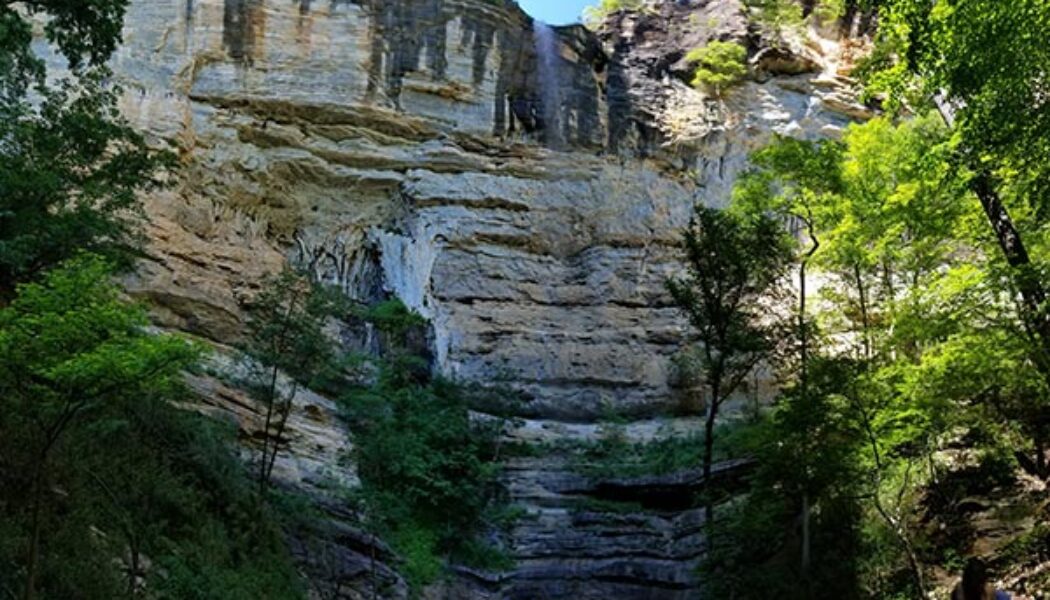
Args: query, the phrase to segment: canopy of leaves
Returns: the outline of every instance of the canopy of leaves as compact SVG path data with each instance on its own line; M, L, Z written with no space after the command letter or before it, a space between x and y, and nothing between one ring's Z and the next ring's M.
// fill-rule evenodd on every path
M182 385L182 370L192 365L201 350L184 339L147 333L146 311L123 300L119 288L110 281L112 268L100 259L84 255L50 272L38 283L21 285L14 300L0 311L0 524L0 590L21 590L26 574L26 553L33 537L32 507L39 503L41 556L36 588L42 598L108 598L124 596L130 585L121 557L137 562L134 577L143 579L158 598L216 598L297 597L297 582L270 517L257 511L241 466L212 422L171 405L188 395Z
M93 251L113 259L134 247L137 194L158 184L155 175L171 158L148 148L143 137L128 127L117 111L118 89L114 88L104 64L119 42L127 0L31 0L0 3L0 297L10 297L17 282L28 280L82 250ZM43 22L47 38L66 59L71 73L63 80L48 82L43 61L34 52L32 32L35 19Z
M45 74L44 63L35 53L32 47L33 17L44 16L44 30L47 38L65 58L70 69L77 73L83 67L97 67L103 65L120 42L124 16L129 0L25 0L20 2L5 2L0 5L0 107L19 100L31 85L42 85Z
M668 288L675 301L684 311L703 346L701 362L708 381L721 380L722 390L712 390L714 402L719 402L737 386L770 348L768 309L771 292L784 276L790 254L785 236L778 222L767 215L759 213L744 218L737 213L698 206L684 238L688 275L668 281Z
M757 600L765 598L836 599L860 597L860 560L864 555L861 532L862 512L856 497L861 490L857 457L862 438L852 408L842 393L857 374L856 365L847 361L818 359L811 366L810 386L804 396L796 386L788 390L772 412L757 422L744 425L751 431L739 436L746 444L737 451L755 459L758 467L751 477L748 493L727 506L714 528L710 552L701 565L715 595ZM815 508L813 516L813 570L805 575L800 568L800 549L795 524L801 511L800 500L804 494Z
M71 404L82 405L83 411L115 394L134 394L138 386L148 386L152 389L164 389L195 356L196 350L186 342L173 337L149 336L143 330L148 323L143 309L125 304L120 298L118 288L109 282L110 266L96 258L84 257L75 260L49 274L43 283L22 285L13 303L0 311L0 381L9 386L5 398L26 402L22 408L44 417L59 414ZM15 414L26 415L18 409Z
M644 0L599 0L598 4L589 6L584 9L583 16L584 22L587 27L593 30L597 29L609 16L618 11L625 10L637 10L643 8L645 3Z
M746 49L738 43L721 41L713 41L704 46L691 50L686 56L686 61L697 66L692 83L693 87L709 89L717 95L722 93L727 88L739 82L747 73L746 61L747 55Z
M1009 485L1014 467L1009 447L1029 472L1045 477L1049 396L1046 381L1033 358L1040 350L1025 326L1004 261L967 184L969 174L956 163L957 141L938 117L920 116L898 123L880 118L848 129L841 142L778 139L752 157L756 168L738 183L731 209L747 215L777 215L806 224L804 239L819 240L812 256L820 300L810 304L821 329L814 330L815 354L809 361L810 390L800 393L796 371L787 371L784 391L753 451L762 463L749 494L715 533L728 536L712 555L723 582L738 582L724 593L763 588L770 594L786 581L788 590L807 589L805 581L854 582L829 597L917 595L924 586L922 561L967 553L965 537L925 536L918 520L953 511L947 497L962 498L967 494L939 482L952 480L940 457L951 448L995 462L994 477L981 475L987 486ZM805 575L798 567L799 541L776 527L801 510L800 496L814 501L813 571ZM840 552L850 560L824 562L817 558L823 551ZM828 536L827 526L852 535ZM760 540L780 539L780 544L763 545ZM744 551L731 542L735 540L752 548Z
M374 385L347 393L342 402L350 418L354 443L353 457L362 481L362 499L375 529L391 542L405 560L404 572L415 589L431 582L442 572L444 558L482 561L481 568L502 568L507 561L494 549L486 549L478 537L491 527L504 499L498 479L498 439L504 423L498 419L482 420L472 417L465 390L452 382L429 378L429 370L420 358L407 351L403 340L426 322L398 301L386 301L364 315L387 335L387 355L379 364Z
M1050 25L1050 5L1041 0L977 0L934 2L919 0L889 0L883 11L879 47L863 71L871 93L884 96L892 107L909 104L915 109L937 97L957 115L960 148L968 155L969 166L986 165L1017 192L1018 197L1043 214L1050 208L1047 204L1050 166L1044 158L1050 154L1050 94L1047 87L1046 65L1050 59L1050 50L1045 33Z
M127 256L137 242L138 193L157 184L153 173L167 158L149 151L143 138L122 122L116 108L117 94L104 86L104 73L95 70L75 84L69 81L43 91L43 101L36 105L22 104L9 108L0 122L0 292L10 294L16 283L30 278L83 250L95 251L114 259Z
M334 345L326 333L327 321L341 309L342 300L337 293L315 283L291 269L286 270L264 282L263 291L252 303L248 330L250 335L245 348L246 352L267 374L274 368L305 385L317 383L318 378L330 373L335 361Z

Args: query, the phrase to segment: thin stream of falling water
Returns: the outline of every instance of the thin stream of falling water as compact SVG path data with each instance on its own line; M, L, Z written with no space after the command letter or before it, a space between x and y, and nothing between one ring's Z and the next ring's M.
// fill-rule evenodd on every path
M562 127L560 116L562 103L559 67L560 63L557 33L548 25L536 19L533 23L534 40L538 59L538 70L537 77L542 107L543 125L548 146L557 147L563 146Z

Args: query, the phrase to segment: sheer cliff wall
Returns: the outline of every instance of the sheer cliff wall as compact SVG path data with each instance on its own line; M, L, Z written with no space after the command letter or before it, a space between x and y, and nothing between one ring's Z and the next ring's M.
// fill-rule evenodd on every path
M149 256L129 282L130 291L151 303L158 325L199 335L224 348L243 336L244 312L265 276L290 261L365 303L394 295L429 319L435 370L464 380L508 384L526 395L518 438L533 441L594 438L600 417L611 412L629 417L628 433L638 439L689 431L699 407L674 370L674 357L688 340L686 323L669 302L663 282L680 267L676 245L695 203L723 205L750 152L778 133L811 138L837 135L850 121L868 116L839 72L849 45L815 36L805 43L775 45L764 39L737 0L658 3L646 12L617 14L596 35L579 27L557 28L553 75L541 68L532 20L510 0L133 0L114 68L125 90L123 109L137 126L175 146L183 166L173 189L148 197ZM520 568L508 575L480 580L470 593L501 597L695 597L698 587L692 568L703 550L697 513L681 510L583 517L565 508L568 498L595 489L552 458L520 461L507 466L511 491L536 517L520 527L512 547ZM339 467L347 435L329 399L301 393L280 477L308 487L333 474L352 485L353 473ZM689 88L685 53L716 38L747 45L753 74L722 102ZM258 415L243 394L203 375L193 382L215 410L234 413L248 438L258 429ZM367 573L363 538L349 530L336 540L347 597L354 597Z

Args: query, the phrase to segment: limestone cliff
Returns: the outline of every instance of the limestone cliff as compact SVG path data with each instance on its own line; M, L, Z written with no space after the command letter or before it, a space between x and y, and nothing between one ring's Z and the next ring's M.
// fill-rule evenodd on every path
M366 303L392 294L429 319L435 370L464 380L508 384L526 394L519 440L592 439L600 416L612 411L635 420L626 430L638 439L690 430L695 410L672 365L689 332L664 291L664 279L678 268L676 243L695 202L722 205L751 152L776 133L806 137L836 135L850 120L867 116L838 70L849 45L823 38L772 45L750 21L739 0L660 1L645 11L616 14L597 35L577 26L544 30L510 0L133 0L114 67L126 91L123 110L140 128L175 145L183 163L177 187L148 198L150 253L128 287L151 302L158 325L205 337L222 349L243 335L243 314L262 278L290 260ZM570 510L572 498L600 494L601 485L686 493L698 483L687 472L664 480L594 482L571 472L555 456L507 464L511 492L534 516L520 524L510 544L520 567L504 575L465 574L448 597L563 598L693 598L699 588L692 568L703 551L700 513L658 503L645 513L616 515ZM301 393L280 477L315 490L329 476L353 484L353 474L338 465L348 439L329 400ZM327 536L323 550L301 548L305 563L339 597L365 597L374 541L344 523ZM715 38L747 44L754 74L721 103L689 88L684 53ZM259 427L250 400L214 379L203 377L193 382L211 406L236 414L247 437ZM395 597L405 592L395 573L384 565L382 575Z

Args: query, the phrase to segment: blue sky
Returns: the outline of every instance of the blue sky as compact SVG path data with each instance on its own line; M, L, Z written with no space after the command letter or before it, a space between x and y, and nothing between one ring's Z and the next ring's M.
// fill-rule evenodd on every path
M583 8L590 4L594 4L598 0L517 0L523 9L533 17L553 25L565 24L579 21Z

